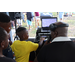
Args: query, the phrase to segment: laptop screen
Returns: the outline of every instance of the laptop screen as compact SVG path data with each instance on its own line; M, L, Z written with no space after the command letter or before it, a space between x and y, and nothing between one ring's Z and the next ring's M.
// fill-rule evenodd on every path
M53 23L57 22L57 17L43 17L41 20L42 25L41 23L42 27L42 29L45 30L49 30L49 26L52 22Z

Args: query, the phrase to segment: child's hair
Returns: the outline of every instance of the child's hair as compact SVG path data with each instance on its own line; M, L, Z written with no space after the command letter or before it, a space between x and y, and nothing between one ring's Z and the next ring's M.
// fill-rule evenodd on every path
M16 29L16 33L19 37L21 39L23 35L23 31L25 30L26 32L26 28L24 27L19 27Z
M0 22L6 23L10 22L10 17L7 15L3 13L0 13Z
M26 28L24 27L18 27L16 30L16 34L24 30L26 30Z
M0 26L0 45L1 47L1 42L6 39L7 33L6 35L6 31L2 28Z

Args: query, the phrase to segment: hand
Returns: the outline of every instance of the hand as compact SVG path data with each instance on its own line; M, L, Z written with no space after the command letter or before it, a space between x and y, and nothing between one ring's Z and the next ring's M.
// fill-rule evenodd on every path
M46 39L42 37L41 36L39 44L42 45L44 40Z
M51 43L51 39L50 38L43 44L46 45Z
M51 43L52 42L48 42L48 40L43 44L46 45Z
M41 36L40 41L44 41L45 39L46 38L42 37Z

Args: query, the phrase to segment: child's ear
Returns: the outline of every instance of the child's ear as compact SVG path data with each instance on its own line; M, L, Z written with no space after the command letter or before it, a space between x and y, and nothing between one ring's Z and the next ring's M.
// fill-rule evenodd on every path
M3 40L1 43L1 47L4 48L5 44L5 42Z

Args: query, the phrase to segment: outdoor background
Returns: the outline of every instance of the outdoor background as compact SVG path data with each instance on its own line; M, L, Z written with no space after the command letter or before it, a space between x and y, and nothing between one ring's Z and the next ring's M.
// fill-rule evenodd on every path
M68 33L68 37L75 37L75 13L73 12L64 12L63 18L63 22L65 22L69 24ZM31 30L29 32L29 37L35 37L36 35L35 20L35 17L34 20L32 22ZM25 14L25 22L26 23L22 22L22 26L26 27L28 30L27 22L26 21L27 19ZM57 17L58 18L57 12L49 12L52 13L53 17ZM40 21L40 28L41 26L41 19ZM64 16L65 15L67 16ZM58 20L59 22L59 19Z
M72 15L72 17L70 13L71 13L70 11L68 17L64 17L63 15L63 22L65 22L69 24L68 33L68 37L75 37L75 13L73 11ZM31 29L29 32L29 36L31 37L35 37L36 33L35 24L35 18L33 22L32 20L32 24ZM57 12L49 12L53 14L53 17L58 17ZM23 22L22 26L26 27L28 29L27 25L28 24ZM41 26L41 20L40 22L40 28ZM26 19L26 16L25 17ZM58 19L58 21L59 21L59 20Z

